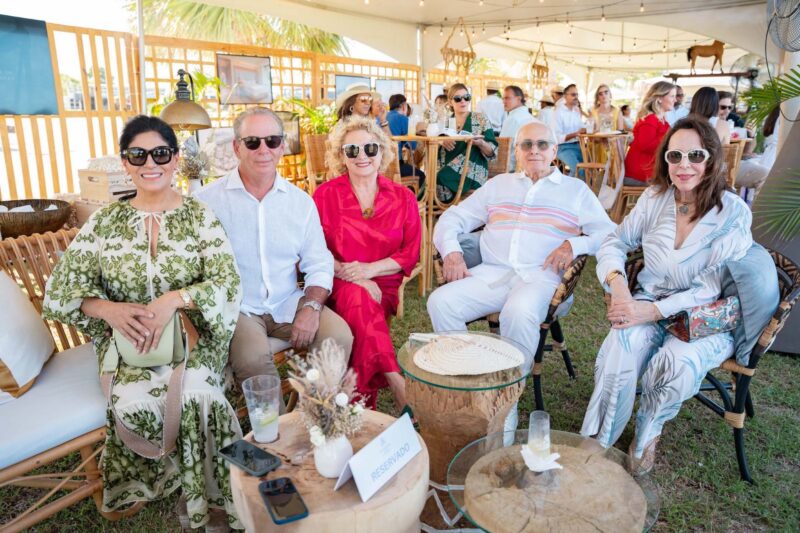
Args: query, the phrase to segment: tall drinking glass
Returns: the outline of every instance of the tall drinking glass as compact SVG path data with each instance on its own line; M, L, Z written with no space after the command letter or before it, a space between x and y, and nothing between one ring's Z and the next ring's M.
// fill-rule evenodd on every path
M528 446L532 452L541 458L546 459L550 454L550 415L545 411L534 411L530 414L528 434Z
M263 375L257 375L243 381L242 386L246 401L250 420L255 440L260 443L267 443L276 440L278 436L278 422L280 399L280 380L277 376Z

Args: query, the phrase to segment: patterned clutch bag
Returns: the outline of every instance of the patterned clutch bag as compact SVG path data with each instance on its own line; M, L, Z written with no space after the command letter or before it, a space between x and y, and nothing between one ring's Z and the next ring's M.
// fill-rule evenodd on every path
M673 335L682 341L689 342L711 335L735 330L740 325L742 318L740 303L737 296L732 296L727 298L718 300L712 303L695 307L687 311L682 311L659 321L660 325Z

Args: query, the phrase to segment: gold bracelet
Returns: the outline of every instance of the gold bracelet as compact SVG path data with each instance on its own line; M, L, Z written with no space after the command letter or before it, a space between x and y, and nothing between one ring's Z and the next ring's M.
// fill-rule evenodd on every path
M620 276L626 277L624 273L618 270L615 270L608 274L605 281L606 285L610 286L610 283L616 278Z

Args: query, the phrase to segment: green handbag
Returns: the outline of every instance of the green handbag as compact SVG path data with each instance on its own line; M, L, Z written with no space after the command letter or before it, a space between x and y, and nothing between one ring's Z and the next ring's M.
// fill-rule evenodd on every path
M146 354L139 354L134 345L115 329L104 360L101 378L101 387L113 415L116 433L120 440L133 452L145 458L160 459L175 449L179 429L182 406L183 377L188 356L196 344L199 336L192 323L183 312L178 310L164 328L158 345ZM172 371L167 387L161 444L155 444L128 428L118 416L112 400L112 391L120 357L128 365L138 367L151 367L180 362Z

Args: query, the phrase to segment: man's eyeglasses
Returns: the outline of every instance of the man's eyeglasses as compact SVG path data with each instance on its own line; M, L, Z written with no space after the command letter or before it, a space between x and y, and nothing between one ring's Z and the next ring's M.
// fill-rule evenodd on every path
M704 149L693 149L686 152L675 149L666 152L664 156L665 161L670 164L676 165L681 163L684 157L688 158L689 163L696 164L700 164L705 162L709 159L710 155L708 151Z
M515 145L523 151L527 152L533 149L534 144L539 151L545 151L554 144L547 140L536 140L526 139L519 142Z
M284 137L283 135L272 135L264 137L249 136L238 139L250 150L257 150L261 145L261 141L263 140L267 147L271 149L275 149L279 147L283 141Z
M457 103L460 103L463 99L463 101L467 102L471 101L471 96L470 94L467 94L463 95L457 95L453 97L453 101Z
M145 166L148 156L151 156L155 164L160 165L168 164L171 160L176 150L167 146L160 146L149 150L137 147L129 148L122 151L121 154L131 165L138 166Z
M358 157L361 149L363 149L366 156L371 158L376 156L379 151L380 147L379 143L365 143L364 145L350 144L343 145L342 149L346 157L350 159L354 159Z
M731 105L721 105L719 106L720 110L733 110L735 106Z

